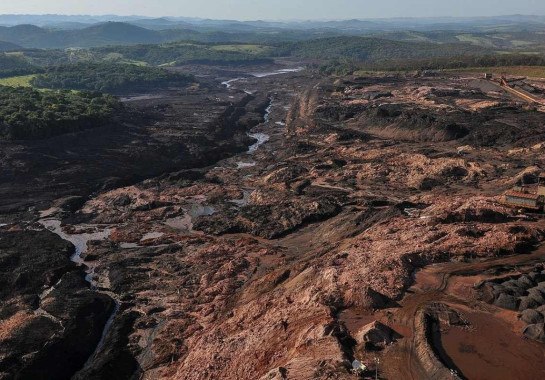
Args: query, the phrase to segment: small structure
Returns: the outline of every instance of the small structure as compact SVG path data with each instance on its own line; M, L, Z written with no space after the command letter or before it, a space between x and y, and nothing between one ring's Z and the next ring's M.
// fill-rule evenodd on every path
M536 211L543 211L545 204L545 173L543 173L539 176L537 189L532 189L527 186L518 186L504 193L504 203L509 206Z
M367 370L367 366L360 362L359 360L355 359L352 363L352 369L356 374L360 375L364 374Z
M484 79L491 80L493 77L494 76L490 73L485 73L484 75Z

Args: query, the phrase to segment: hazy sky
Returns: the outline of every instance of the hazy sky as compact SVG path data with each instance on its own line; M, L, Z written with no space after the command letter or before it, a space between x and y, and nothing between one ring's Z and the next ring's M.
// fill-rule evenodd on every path
M68 14L105 14L159 16L177 16L200 17L220 19L269 19L336 19L359 18L456 16L486 16L516 14L545 15L545 0L0 0L0 13L35 14L51 13Z

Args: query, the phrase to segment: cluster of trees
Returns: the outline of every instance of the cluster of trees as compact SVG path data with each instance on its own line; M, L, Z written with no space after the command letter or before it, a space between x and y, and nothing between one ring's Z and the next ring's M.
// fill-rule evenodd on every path
M457 55L476 54L486 54L486 49L468 44L441 44L408 42L366 37L345 36L317 39L293 43L281 44L277 46L275 55L289 55L303 58L322 59L335 59L352 60L361 62L365 61L369 62L393 59L415 59L429 57L433 58L440 57L452 57Z
M407 71L430 70L450 70L476 68L507 67L514 66L545 66L545 56L541 55L515 54L500 54L496 55L463 55L452 57L441 57L421 59L400 59L372 61L370 62L347 59L333 59L314 66L314 69L325 75L348 75L360 70L365 71Z
M351 74L356 71L361 69L361 64L358 64L356 61L350 60L334 59L326 62L319 65L315 65L313 68L318 70L321 74L330 75L343 76Z
M27 60L20 56L11 54L0 53L0 78L2 78L14 76L31 74L40 71L40 69L29 63Z
M0 86L0 138L11 140L26 140L46 138L66 133L75 132L85 129L103 126L111 122L114 113L122 108L121 103L114 97L97 93L78 93L67 91L39 91L29 88L15 88Z
M400 60L389 60L367 64L360 65L361 69L393 71L430 70L442 70L472 68L487 67L522 66L545 66L545 56L541 55L527 54L498 54L494 55L462 55L448 58L444 57L424 59Z
M129 92L146 91L151 88L186 85L195 79L189 74L169 72L159 68L139 66L130 64L102 63L91 63L87 62L49 67L44 73L35 77L32 82L33 86L42 88L97 91L116 94Z
M158 45L146 45L98 48L93 50L100 56L104 57L113 53L119 53L126 59L137 61L142 61L152 65L173 64L188 64L192 63L233 65L267 63L273 60L267 57L236 51L226 51L213 49L213 44L200 44L179 42L181 43L177 43Z

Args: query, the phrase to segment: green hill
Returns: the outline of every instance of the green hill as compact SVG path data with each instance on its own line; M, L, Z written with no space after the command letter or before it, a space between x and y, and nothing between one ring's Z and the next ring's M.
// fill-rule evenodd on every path
M318 39L290 44L285 45L279 49L278 54L288 54L294 56L303 58L324 59L348 59L358 61L375 61L389 59L407 59L445 57L457 56L467 54L484 54L488 50L469 44L442 44L419 42L396 41L376 38L346 36L348 37L337 37Z
M21 47L15 44L8 42L0 41L0 52L6 52L20 50L21 48Z

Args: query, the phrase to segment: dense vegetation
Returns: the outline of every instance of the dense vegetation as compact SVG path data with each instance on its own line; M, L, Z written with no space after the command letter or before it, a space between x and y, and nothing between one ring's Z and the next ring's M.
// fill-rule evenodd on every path
M518 66L525 67L540 67L545 66L545 56L541 55L513 54L495 55L466 55L451 57L381 60L368 62L345 59L335 59L324 62L317 67L322 74L331 75L345 75L360 71L406 71L429 70L451 70L481 68L508 67Z
M302 58L323 59L348 59L356 61L377 61L389 59L406 59L446 57L469 54L484 54L487 50L468 44L443 44L404 42L373 38L353 37L339 37L318 39L294 43L284 44L278 47L276 53L278 55L289 55Z
M76 90L97 91L115 94L125 92L146 91L154 88L185 85L195 79L192 75L170 72L159 68L139 66L130 64L102 63L78 63L74 64L56 66L48 68L45 73L37 76L31 82L35 87Z
M492 55L488 55L471 55L448 58L441 57L425 59L403 60L393 60L381 62L380 65L368 65L369 68L388 70L429 70L458 69L472 67L490 67L513 66L545 66L545 56L532 54L500 54Z
M190 64L195 63L206 64L236 65L270 63L274 57L290 57L322 61L337 60L342 62L377 63L387 62L391 68L402 67L409 59L411 67L420 66L441 67L446 66L446 59L455 59L456 63L447 66L460 65L460 57L467 61L464 57L471 57L473 65L484 65L476 59L483 56L527 56L519 60L523 62L533 55L541 55L545 50L545 39L533 33L521 34L513 34L512 38L526 38L526 40L505 42L504 46L511 45L528 48L523 42L532 43L532 54L512 48L506 48L498 54L500 42L495 45L485 43L482 36L475 34L462 34L450 32L398 32L379 35L375 37L342 36L312 39L293 42L270 42L256 41L252 43L241 43L236 40L229 42L210 42L182 41L160 44L110 46L85 49L51 50L25 50L22 54L33 65L41 67L63 65L79 62L97 62L126 63L156 66ZM232 35L218 36L218 41L235 37ZM490 41L501 41L500 36L489 37ZM195 31L184 31L189 36ZM542 50L538 47L542 39ZM115 29L117 25L108 25Z
M141 61L153 65L170 65L195 63L204 64L218 64L233 65L253 63L257 64L271 62L272 60L263 54L261 50L257 54L252 52L237 50L225 50L217 49L218 45L212 44L198 44L187 42L158 45L146 45L115 47L109 47L93 49L96 54L101 57L106 58L114 54L119 54L125 59L136 61Z
M40 70L22 57L17 55L8 54L0 54L0 78L23 75L34 73Z
M499 54L493 55L489 54L487 55L475 55L457 56L449 58L442 57L425 59L401 60L390 60L367 64L363 66L368 69L379 70L397 71L420 70L439 70L458 69L480 67L526 66L545 66L545 56L541 55L515 54Z
M39 91L28 88L15 88L0 86L0 139L23 140L46 138L66 133L79 131L85 129L103 126L110 122L115 111L121 109L121 104L112 96L95 93L75 93L67 91Z

